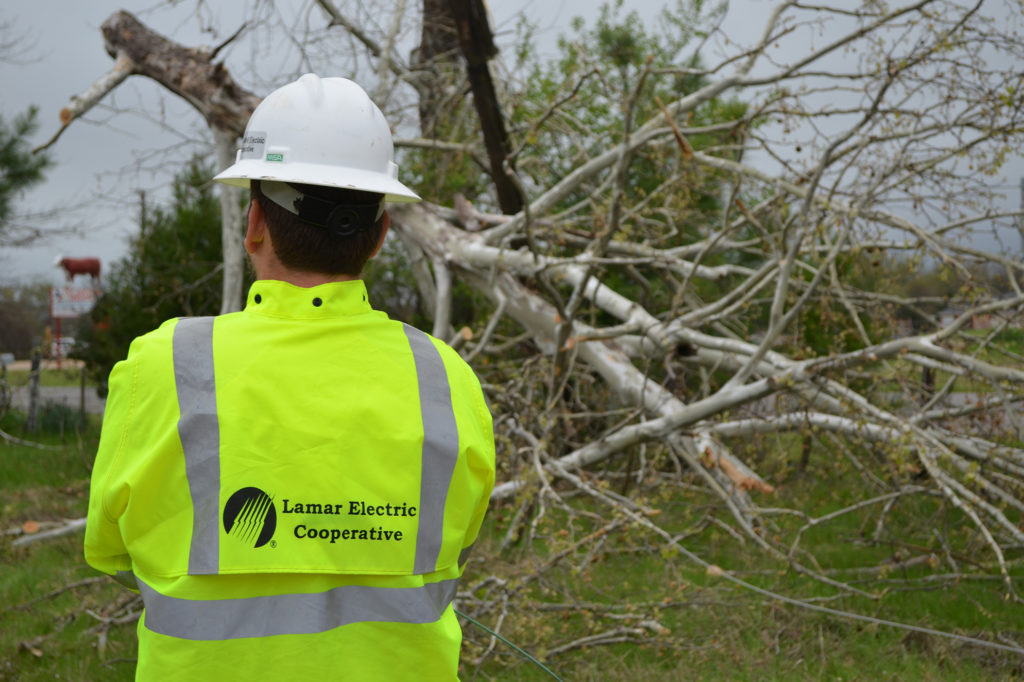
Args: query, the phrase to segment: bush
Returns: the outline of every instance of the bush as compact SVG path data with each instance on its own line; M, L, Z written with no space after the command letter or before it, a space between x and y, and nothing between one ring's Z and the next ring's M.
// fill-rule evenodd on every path
M78 410L70 406L65 402L58 402L47 399L40 407L37 419L38 430L45 433L60 434L77 429L79 425L80 417Z

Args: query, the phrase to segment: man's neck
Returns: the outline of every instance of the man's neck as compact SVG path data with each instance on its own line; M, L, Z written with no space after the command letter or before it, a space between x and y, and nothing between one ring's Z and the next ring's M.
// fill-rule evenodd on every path
M343 274L327 274L289 269L278 263L262 268L256 267L257 278L261 280L274 280L283 281L299 287L308 288L332 282L350 281L359 279L361 277Z

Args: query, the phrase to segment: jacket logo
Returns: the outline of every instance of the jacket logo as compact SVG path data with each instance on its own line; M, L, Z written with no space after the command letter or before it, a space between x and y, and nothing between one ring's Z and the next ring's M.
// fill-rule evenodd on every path
M245 487L237 491L228 499L223 512L223 523L225 532L244 544L257 548L267 544L272 537L276 528L276 512L271 498L266 492L254 487Z

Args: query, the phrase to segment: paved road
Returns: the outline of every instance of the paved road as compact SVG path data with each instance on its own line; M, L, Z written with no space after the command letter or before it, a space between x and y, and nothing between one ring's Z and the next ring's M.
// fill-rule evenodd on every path
M41 404L49 401L66 404L73 409L79 409L81 401L81 390L79 386L39 386ZM98 398L95 385L87 385L85 391L85 408L88 413L103 414L106 399ZM12 387L12 408L27 412L29 404L29 390L27 386ZM22 370L26 371L30 369L31 362L27 360L22 360L6 365L8 369L17 371ZM80 369L82 365L82 361L65 359L60 363L63 370ZM57 370L57 361L50 359L44 359L41 364L41 370Z
M62 387L40 386L39 391L40 404L50 401L66 404L73 409L79 409L81 401L81 387ZM87 386L85 392L85 408L88 413L100 414L104 411L105 400L98 397L94 386ZM12 408L27 412L29 405L29 387L13 387Z

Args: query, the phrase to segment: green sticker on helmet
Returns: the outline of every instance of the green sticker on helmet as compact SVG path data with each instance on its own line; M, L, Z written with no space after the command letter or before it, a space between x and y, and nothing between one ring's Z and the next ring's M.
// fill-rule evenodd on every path
M266 156L266 161L271 162L283 162L283 153L268 153Z

